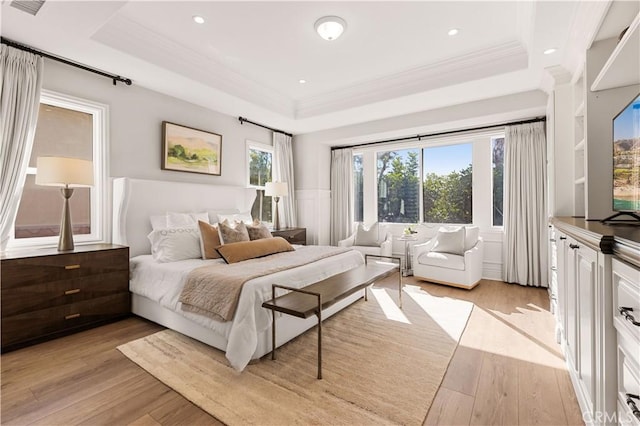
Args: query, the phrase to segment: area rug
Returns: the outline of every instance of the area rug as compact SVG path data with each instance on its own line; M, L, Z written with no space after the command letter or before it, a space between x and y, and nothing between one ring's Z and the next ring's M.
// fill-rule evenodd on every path
M158 379L219 420L229 425L342 424L422 424L448 366L473 307L469 302L432 296L416 286L405 286L403 311L397 308L394 291L374 288L368 301L361 300L323 322L323 380L316 380L317 335L314 328L279 348L275 362L268 355L239 373L228 366L224 353L171 330L165 330L117 347L122 353Z

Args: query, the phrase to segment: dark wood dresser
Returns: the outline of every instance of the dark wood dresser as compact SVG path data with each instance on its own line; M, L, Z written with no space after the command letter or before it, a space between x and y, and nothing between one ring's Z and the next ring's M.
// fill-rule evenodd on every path
M294 227L290 228L282 228L278 230L269 230L274 237L278 236L286 239L289 243L293 244L306 245L306 228L301 228Z
M25 250L3 253L1 257L0 277L1 297L1 348L4 352L79 331L122 318L130 314L129 271L129 247L107 244L82 245L70 252L58 252L55 248Z

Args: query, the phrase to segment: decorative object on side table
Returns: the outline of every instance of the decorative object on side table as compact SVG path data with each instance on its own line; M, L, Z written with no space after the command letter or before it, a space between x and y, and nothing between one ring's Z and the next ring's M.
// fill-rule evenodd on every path
M61 187L61 192L64 199L60 229L58 251L70 251L74 249L73 233L72 229L69 205L69 200L73 193L75 187L85 187L93 185L93 165L92 161L74 158L54 157L37 157L37 165L36 184L46 186L56 186Z
M280 230L278 204L281 196L288 196L288 184L285 182L267 182L265 185L265 195L274 197L273 199L275 203L275 208L273 222L273 230Z
M222 135L164 121L162 122L163 152L161 169L221 176L221 153Z

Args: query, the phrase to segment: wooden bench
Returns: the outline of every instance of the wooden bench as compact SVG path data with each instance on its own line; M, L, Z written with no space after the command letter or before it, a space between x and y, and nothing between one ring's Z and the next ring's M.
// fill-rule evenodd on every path
M367 298L367 287L376 281L391 275L397 270L399 278L399 304L402 309L402 291L401 258L383 256L365 255L365 264L358 267L327 278L302 288L294 288L277 284L272 284L272 299L264 302L262 307L272 310L272 359L276 360L276 311L286 314L305 319L313 315L317 315L318 321L317 325L318 333L318 379L322 379L322 311L345 298L364 288L365 292L365 302ZM369 262L370 258L388 259L397 261L397 263L387 262ZM278 288L291 291L289 293L276 297L276 292Z

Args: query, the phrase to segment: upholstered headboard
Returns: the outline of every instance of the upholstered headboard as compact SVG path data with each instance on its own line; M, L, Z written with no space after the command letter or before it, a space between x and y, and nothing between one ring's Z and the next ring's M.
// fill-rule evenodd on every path
M112 240L113 244L120 244L130 246L130 257L150 253L150 244L146 236L151 232L150 215L161 215L167 212L195 212L228 210L235 209L242 212L250 210L251 205L255 196L255 190L242 187L213 185L125 178L115 178L113 182L113 219Z

